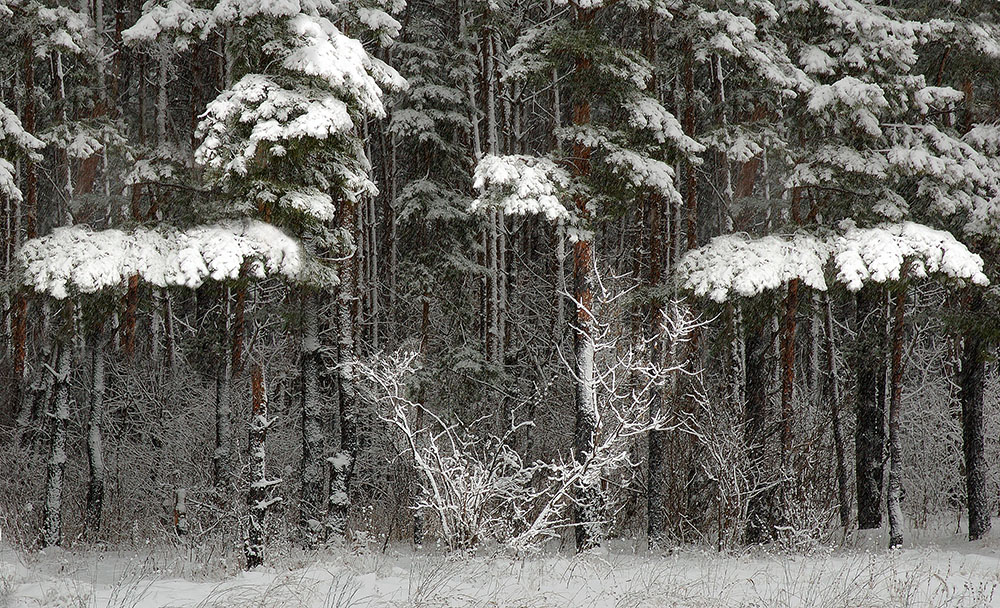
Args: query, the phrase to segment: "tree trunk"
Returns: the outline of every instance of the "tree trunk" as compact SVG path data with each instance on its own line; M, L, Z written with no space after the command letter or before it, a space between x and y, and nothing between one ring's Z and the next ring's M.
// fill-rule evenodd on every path
M358 450L357 421L357 398L354 369L357 289L357 251L341 263L340 272L341 281L338 292L338 360L337 369L340 424L340 450L331 460L330 489L328 500L330 519L330 534L340 537L346 536L350 501L351 482ZM343 201L340 212L340 221L342 229L353 231L356 224L356 206L348 201ZM355 244L359 235L354 231Z
M8 412L19 420L30 418L29 401L25 397L27 381L26 373L28 300L25 290L18 290L11 311L12 366L13 385L9 395ZM26 34L22 40L24 59L24 85L25 93L22 126L27 133L34 134L36 130L36 115L34 66L35 54L32 34ZM30 156L24 160L24 191L21 206L27 239L37 238L37 166ZM12 245L15 250L20 247L19 238L15 233Z
M985 443L985 420L984 403L986 342L977 330L978 322L965 333L961 369L958 380L960 388L959 396L962 406L963 446L965 462L965 474L970 540L977 540L986 536L991 527L990 491L988 485L989 464L986 460ZM977 322L983 307L983 296L981 291L975 291L969 306L969 313Z
M793 446L793 406L792 402L795 376L796 316L798 301L799 279L794 279L789 282L787 289L787 296L784 307L784 323L781 348L782 356L781 410L782 418L781 444L782 450L782 466L788 474Z
M252 402L248 444L248 459L251 476L251 485L247 496L248 512L247 537L244 547L247 570L263 565L265 552L265 536L264 527L268 508L272 501L268 497L268 489L276 483L266 478L266 432L272 421L268 417L268 400L263 367L258 363L254 363L250 369Z
M307 547L315 546L321 527L323 496L325 436L322 428L323 418L319 392L319 372L321 365L318 310L318 294L305 287L302 294L302 334L300 350L302 389L301 393L302 425L302 466L300 518L304 541Z
M232 358L223 351L219 355L216 383L216 400L215 407L216 441L214 456L214 481L216 498L221 501L225 501L229 494L233 477L232 464L232 452L233 440L231 403L232 367ZM229 336L230 302L229 288L224 288L225 301L223 310L225 317L223 321L224 332L223 345Z
M418 442L417 447L422 448L425 442L425 436L423 432L425 421L424 411L426 398L426 378L419 378L416 413L414 427ZM422 299L421 328L420 354L422 359L426 358L429 341L429 331L430 301L429 294L425 293ZM422 547L425 541L426 533L426 518L422 509L413 508L413 540L416 548ZM419 497L422 492L422 485L417 481L418 473L414 471L414 480L412 484L414 497ZM414 506L418 506L421 500L417 499Z
M767 415L769 368L767 357L770 342L767 330L767 316L756 311L746 317L745 355L746 359L745 389L746 403L744 417L744 442L747 452L751 476L750 491L747 501L747 518L745 538L748 544L757 544L766 540L772 535L767 493L764 489L765 482L762 473L765 469L765 431Z
M823 386L823 397L831 414L836 466L836 471L838 492L839 514L842 527L846 530L850 524L851 509L846 458L846 452L842 418L837 367L836 344L831 300L827 292L823 297L824 302L825 346L825 376Z
M105 489L105 466L102 441L104 410L105 376L105 350L107 341L102 322L100 327L94 332L91 348L91 376L90 407L87 430L87 445L89 472L89 479L86 506L85 526L89 536L96 536L100 530Z
M67 426L70 416L69 387L72 359L72 338L69 334L72 326L70 321L72 317L71 304L67 302L64 306L64 315L68 321L64 324L64 335L59 345L53 381L53 397L51 406L47 414L50 426L50 441L43 517L42 546L47 547L61 545L63 539L62 520L62 501L63 485L66 463Z
M885 442L884 379L884 355L880 345L884 337L881 288L874 286L865 286L857 295L857 333L859 341L855 363L857 378L857 423L855 433L855 454L858 518L858 528L862 530L879 528L882 524L881 497L884 471L883 462Z
M890 532L889 543L890 548L901 547L903 540L902 534L903 516L901 508L902 490L902 461L900 417L903 364L903 348L904 314L906 299L905 285L898 286L894 304L891 351L891 384L888 425L889 435L889 454L890 458L887 506Z
M591 241L579 240L573 245L573 271L576 306L576 330L574 334L575 374L577 380L575 390L575 420L574 449L577 462L583 464L592 459L595 444L598 418L595 387L595 320L593 314L593 291L596 281ZM603 510L596 472L592 471L588 475L596 480L591 482L581 482L576 492L575 533L577 551L583 551L601 544L603 532ZM580 142L573 145L573 175L578 178L586 178L590 173L590 158L592 150ZM578 126L588 125L591 120L591 107L588 97L576 96L573 106L573 125ZM583 54L576 56L576 71L578 76L588 73L592 66L590 58ZM589 220L586 197L578 195L575 201L579 216L585 222ZM577 9L577 18L581 26L589 27L593 17L592 11Z

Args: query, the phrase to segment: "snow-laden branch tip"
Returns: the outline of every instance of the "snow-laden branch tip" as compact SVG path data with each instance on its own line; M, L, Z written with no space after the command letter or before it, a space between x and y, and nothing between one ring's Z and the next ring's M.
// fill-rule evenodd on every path
M260 221L244 220L182 230L163 228L153 230L140 228L132 232L117 230L94 231L82 226L58 228L49 235L27 241L18 254L23 268L22 283L38 292L63 300L72 293L88 294L119 286L129 277L134 276L159 287L180 286L194 288L209 280L237 280L245 263L249 262L249 276L260 279L268 275L280 275L290 280L298 280L306 262L299 242L276 227Z

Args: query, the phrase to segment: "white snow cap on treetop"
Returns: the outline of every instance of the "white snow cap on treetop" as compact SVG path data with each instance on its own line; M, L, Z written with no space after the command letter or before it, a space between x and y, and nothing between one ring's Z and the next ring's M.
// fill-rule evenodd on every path
M141 228L129 233L118 230L93 231L83 226L58 228L49 235L27 241L20 250L19 257L24 269L23 283L36 291L61 299L68 297L71 292L87 294L119 286L130 276L137 275L143 280L159 287L179 286L196 288L209 279L218 281L237 279L245 262L249 262L248 270L251 277L258 278L276 274L295 281L300 276L304 263L302 251L297 241L272 225L254 220L238 220L180 231L167 228L151 230Z
M474 188L482 193L482 197L474 200L471 206L471 212L478 212L494 204L505 213L519 215L542 214L550 221L570 219L570 211L559 201L558 193L567 187L570 181L568 173L548 158L519 155L500 156L486 155L477 164L474 174Z
M934 274L969 281L978 285L987 285L989 281L983 273L983 259L957 240L951 233L911 222L904 222L863 229L855 227L852 222L846 220L842 225L845 234L833 238L834 258L838 281L845 284L850 291L857 291L867 282L883 283L900 280L907 271L910 277L921 278Z
M705 246L688 252L682 259L676 271L683 287L702 297L708 297L717 302L727 301L733 294L742 297L753 297L767 290L776 289L794 279L799 279L807 286L822 291L827 289L823 268L828 256L828 247L825 241L807 234L797 233L790 236L771 235L754 240L744 234L733 234L716 237Z

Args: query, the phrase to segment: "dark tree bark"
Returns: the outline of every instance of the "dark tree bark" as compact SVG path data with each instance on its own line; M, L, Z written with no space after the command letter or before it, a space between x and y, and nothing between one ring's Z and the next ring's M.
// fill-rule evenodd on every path
M842 527L846 530L850 526L851 509L845 444L837 367L836 344L831 300L828 293L823 295L824 311L825 368L823 386L823 397L831 414L836 466L836 473L838 492L839 514Z
M890 548L900 547L903 541L902 532L903 519L901 507L902 487L901 408L901 398L903 367L903 349L904 315L906 300L905 284L898 286L894 301L891 350L891 384L888 425L889 435L889 451L890 461L887 497L887 507L890 531L889 544Z
M103 433L105 378L105 354L107 338L102 322L92 335L91 354L91 378L90 407L87 426L87 447L89 471L88 489L86 503L85 524L88 535L93 536L100 532L105 491L105 464L103 450Z
M985 451L985 432L984 400L986 341L973 325L964 335L961 371L958 378L959 396L962 406L963 445L970 540L977 540L987 535L991 528L990 493L988 487L988 467ZM969 306L969 312L975 320L983 311L983 295L978 291L972 296Z
M884 354L881 345L884 340L884 320L882 312L882 292L880 287L866 286L857 295L857 327L858 341L855 357L855 365L857 377L857 423L855 433L855 456L858 514L858 528L862 530L879 528L882 523L881 499L884 471L883 464L886 438L884 397L885 371Z
M302 334L300 347L302 430L302 458L300 518L304 542L308 547L315 546L321 528L322 510L324 505L323 494L325 435L323 431L322 406L319 393L319 372L321 365L321 357L319 339L318 296L312 289L304 288L302 292Z
M72 305L66 302L63 312L65 320L63 337L57 348L56 368L53 373L53 396L48 413L50 440L43 514L42 547L61 546L63 539L62 514L62 500L65 470L67 459L67 427L70 416L69 387L72 359Z
M765 464L765 436L768 396L768 381L771 374L767 359L770 343L767 327L767 316L755 311L745 317L746 334L745 349L746 364L745 387L746 403L744 417L744 441L751 467L752 481L747 516L745 539L750 544L765 542L771 535L772 526L770 520L767 494L763 489L764 480L761 474Z

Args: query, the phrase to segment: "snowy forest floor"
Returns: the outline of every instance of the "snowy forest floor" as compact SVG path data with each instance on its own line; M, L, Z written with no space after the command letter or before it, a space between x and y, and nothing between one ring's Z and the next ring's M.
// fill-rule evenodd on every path
M338 550L278 557L279 565L235 575L235 565L215 558L215 563L192 563L193 556L179 549L56 551L25 554L0 545L0 607L107 608L314 608L385 606L443 607L464 606L537 608L546 607L747 607L955 607L1000 606L1000 534L972 544L950 531L919 538L902 551L889 552L880 537L851 538L844 547L807 553L776 553L758 549L737 555L720 554L704 549L677 550L666 555L642 554L621 545L600 553L572 556L555 552L521 560L481 556L451 556L391 547L387 552Z

